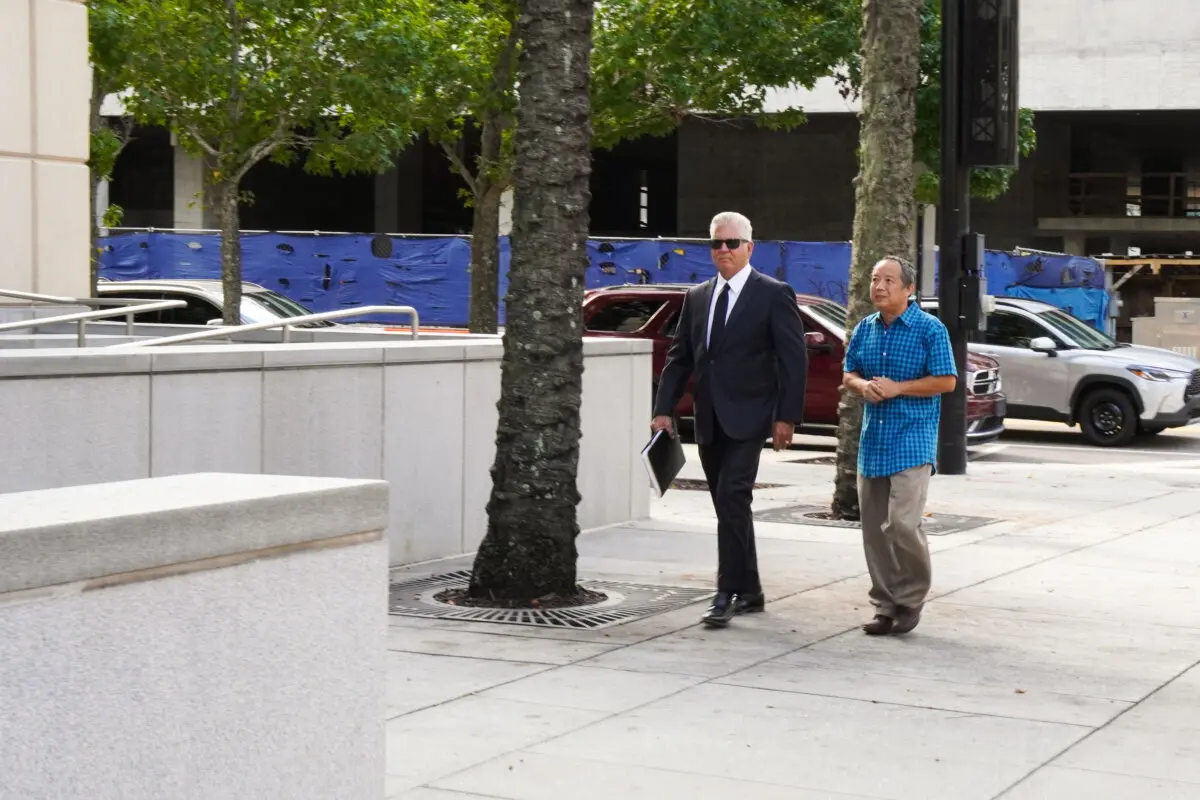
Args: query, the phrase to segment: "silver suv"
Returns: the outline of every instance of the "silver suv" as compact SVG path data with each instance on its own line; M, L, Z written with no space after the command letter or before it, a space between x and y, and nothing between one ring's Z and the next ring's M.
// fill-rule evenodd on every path
M1166 429L1200 422L1200 361L1173 351L1119 343L1055 306L1032 300L997 297L981 342L969 344L970 351L993 357L1001 364L1008 418L1064 422L1071 426L1079 424L1085 437L1093 444L1104 446L1124 446L1136 435L1155 435ZM922 306L936 312L937 300L924 300Z

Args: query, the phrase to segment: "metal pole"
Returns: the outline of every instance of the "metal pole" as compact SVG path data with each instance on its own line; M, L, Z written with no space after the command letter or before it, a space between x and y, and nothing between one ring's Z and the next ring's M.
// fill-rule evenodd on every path
M939 472L958 476L967 470L966 425L967 332L962 308L963 268L963 243L969 228L969 171L960 165L962 99L961 84L961 45L964 7L969 0L945 0L942 4L941 137L939 232L939 315L949 331L951 344L960 379L954 392L943 396L939 436Z
M77 346L81 348L86 347L86 320L80 319L77 323Z

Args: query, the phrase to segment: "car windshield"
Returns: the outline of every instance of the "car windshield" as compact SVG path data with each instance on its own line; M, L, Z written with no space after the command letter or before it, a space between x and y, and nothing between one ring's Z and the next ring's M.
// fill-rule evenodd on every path
M302 316L315 313L289 298L272 291L245 293L242 298L241 311L242 317L249 324L270 322L283 318ZM332 327L332 322L326 320L306 323L296 327Z
M845 308L835 303L826 302L808 304L807 308L815 314L831 324L836 330L845 331L847 319L847 312Z
M1068 313L1059 309L1053 309L1039 312L1038 317L1045 323L1070 337L1084 349L1105 351L1117 349L1121 346L1112 338L1090 326Z

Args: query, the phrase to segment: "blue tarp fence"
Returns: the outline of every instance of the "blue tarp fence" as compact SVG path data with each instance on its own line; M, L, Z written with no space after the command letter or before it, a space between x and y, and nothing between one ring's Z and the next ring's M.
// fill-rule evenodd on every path
M468 321L470 242L468 236L412 237L358 234L293 234L263 233L242 235L244 279L281 293L317 312L368 305L410 305L418 309L423 324L462 325ZM1108 302L1102 267L1093 259L1050 255L1020 255L991 251L986 254L986 274L989 294L1034 298L1062 307L1101 330L1105 327ZM218 234L155 232L117 233L105 239L101 254L101 276L111 280L220 278L220 246ZM706 242L667 240L590 239L587 288L630 283L698 283L715 274ZM787 282L799 292L818 295L840 302L846 301L851 251L849 243L831 242L757 241L751 264L760 270ZM506 294L509 246L507 236L501 240L501 299Z

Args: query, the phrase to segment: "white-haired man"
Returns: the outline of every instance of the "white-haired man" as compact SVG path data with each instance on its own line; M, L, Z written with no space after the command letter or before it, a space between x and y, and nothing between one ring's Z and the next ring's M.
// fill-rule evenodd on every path
M695 435L717 518L718 538L717 592L702 621L713 628L727 625L736 614L765 610L765 599L758 569L751 503L763 442L771 436L776 450L790 446L795 425L802 423L807 365L804 331L793 288L753 269L749 264L753 248L751 222L735 211L715 215L710 226L710 245L718 276L688 291L660 380L651 430L672 430L672 413L694 372Z

